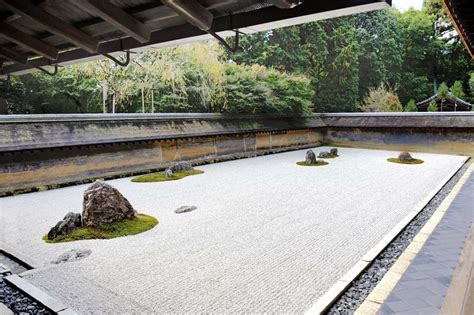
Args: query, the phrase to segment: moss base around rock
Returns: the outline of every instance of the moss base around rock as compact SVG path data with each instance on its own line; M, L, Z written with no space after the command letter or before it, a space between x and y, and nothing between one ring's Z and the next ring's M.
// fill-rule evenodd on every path
M316 163L308 164L304 161L300 161L300 162L295 163L300 166L322 166L327 165L330 163L323 161L317 161Z
M329 158L330 159L339 157L339 155L328 155L330 156L319 157L319 156L317 157L321 159L325 159Z
M424 163L424 161L419 159L414 159L407 161L403 161L397 158L389 158L386 160L393 163L404 164L420 164Z
M188 176L201 174L205 172L204 171L195 169L190 171L185 171L177 173L173 173L172 176L168 177L162 172L149 174L144 175L136 177L131 180L133 182L139 183L158 182L176 180L178 180Z
M138 214L134 219L127 219L122 221L109 224L104 224L94 228L90 227L81 227L66 235L59 236L52 240L48 240L47 233L42 239L48 243L57 243L74 241L78 240L99 239L110 239L124 236L135 235L150 230L158 224L158 220L154 217L142 214Z

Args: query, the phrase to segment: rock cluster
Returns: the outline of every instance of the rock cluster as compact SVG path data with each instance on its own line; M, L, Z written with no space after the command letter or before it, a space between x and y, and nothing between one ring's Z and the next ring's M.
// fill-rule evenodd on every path
M186 162L177 162L179 163L175 163L172 167L171 165L170 169L173 173L177 173L185 171L191 171L194 169L192 165L190 163Z
M131 219L136 216L136 212L128 201L118 190L102 181L95 181L84 193L82 216L80 213L67 213L65 217L54 226L48 233L47 238L52 240L59 236L68 234L72 232L76 229L83 226L94 227L104 224L116 222L126 219Z
M190 163L186 162L179 162L177 163L176 163L169 168L165 169L164 174L166 177L170 177L175 173L177 173L187 171L191 171L194 169L192 165Z
M47 236L49 240L51 240L59 236L65 235L70 233L82 225L81 213L74 213L70 212L66 214L66 216L53 227L49 231Z
M316 155L315 154L312 150L308 150L306 153L305 162L307 164L313 164L317 163Z
M107 224L121 221L125 219L132 219L136 216L136 212L128 200L116 189L110 185L102 181L97 181L84 192L82 220L85 227L96 227L102 224Z
M409 161L413 160L413 158L409 152L403 152L401 153L400 153L398 158L399 158L400 161Z

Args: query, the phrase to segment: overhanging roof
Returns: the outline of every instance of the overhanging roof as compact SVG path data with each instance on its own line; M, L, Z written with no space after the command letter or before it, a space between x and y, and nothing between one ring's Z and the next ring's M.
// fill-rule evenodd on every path
M203 14L213 17L211 31L223 37L232 36L237 29L243 33L251 33L313 21L385 8L391 6L391 0L334 0L330 1L300 0L167 0L168 6L157 0L0 0L0 61L2 65L0 75L23 74L42 69L51 69L51 65L67 65L101 58L105 55L113 56L122 55L124 51L137 51L174 45L213 38L208 32L190 24L185 15L172 9L170 2L192 3L205 9Z
M469 53L474 60L474 5L473 0L442 0L443 7L454 25L462 41Z

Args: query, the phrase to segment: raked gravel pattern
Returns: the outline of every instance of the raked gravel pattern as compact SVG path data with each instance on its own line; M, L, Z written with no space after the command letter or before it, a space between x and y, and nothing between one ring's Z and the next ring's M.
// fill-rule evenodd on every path
M81 210L82 194L88 185L83 185L4 198L0 198L0 240L29 256L46 267L24 277L78 312L135 313L139 312L172 313L198 312L217 313L249 312L288 313L303 313L389 231L400 221L451 172L461 166L464 157L433 154L413 154L426 162L420 165L403 165L386 162L387 158L397 156L398 152L340 148L340 157L328 160L329 165L318 167L301 167L294 163L304 160L305 150L200 166L205 173L176 181L156 183L133 183L127 178L108 181L127 197L137 210L157 217L161 221L155 229L139 235L109 240L94 240L60 244L46 244L40 239L56 221L70 211L77 212ZM93 254L83 260L56 265L49 263L70 249L91 249ZM178 215L173 211L183 205L195 205L198 210ZM329 148L314 148L315 153Z

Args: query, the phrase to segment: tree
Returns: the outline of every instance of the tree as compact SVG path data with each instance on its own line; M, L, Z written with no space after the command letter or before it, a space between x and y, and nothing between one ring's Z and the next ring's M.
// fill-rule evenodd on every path
M434 99L433 102L432 100L427 108L427 111L430 112L436 112L438 111L438 107L436 102Z
M411 99L406 105L404 111L407 112L417 112L418 110L416 105L415 100Z
M464 93L462 81L456 80L451 88L451 94L454 96L462 99L465 98L465 93Z
M445 98L449 96L449 89L446 83L444 82L442 82L439 87L438 90L438 97L441 98Z
M228 113L261 113L284 114L310 114L312 109L312 103L313 93L310 80L304 76L292 75L262 66L258 65L248 66L244 65L228 64L225 69L225 81L223 84L223 90L226 96L225 102L222 107L221 112Z

